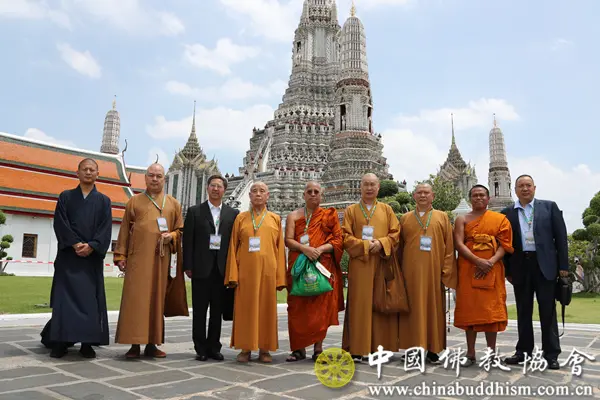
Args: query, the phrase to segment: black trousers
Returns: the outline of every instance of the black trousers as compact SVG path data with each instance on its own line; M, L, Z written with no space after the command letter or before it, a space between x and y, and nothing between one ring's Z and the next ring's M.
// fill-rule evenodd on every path
M222 321L222 312L225 288L224 283L224 278L219 272L216 261L208 278L200 279L192 279L193 332L192 333L195 350L198 355L207 355L211 353L219 352L222 346L220 341ZM206 323L207 313L210 304L210 316L208 326L208 335Z
M558 330L555 295L556 281L547 280L540 269L535 252L526 252L524 262L522 266L524 274L523 281L514 285L515 298L516 302L518 323L518 341L516 347L517 353L526 353L531 356L534 349L534 334L532 322L533 304L533 298L534 292L538 303L542 337L542 348L545 358L549 360L556 359L561 352Z

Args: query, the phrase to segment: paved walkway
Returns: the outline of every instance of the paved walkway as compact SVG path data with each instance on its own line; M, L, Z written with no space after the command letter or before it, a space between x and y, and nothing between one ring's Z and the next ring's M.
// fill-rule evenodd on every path
M223 337L225 361L202 362L195 360L191 335L191 318L168 319L166 330L167 343L162 347L169 355L163 360L143 359L129 362L122 357L129 346L113 345L97 349L98 358L92 361L80 358L77 344L65 358L58 360L49 357L49 351L39 343L41 326L0 327L0 400L17 400L78 399L82 400L177 399L278 399L285 398L310 399L353 398L358 399L379 398L369 391L368 385L417 385L425 382L439 386L452 384L456 381L463 385L475 385L479 382L509 382L515 385L593 385L595 396L600 397L600 332L582 331L568 329L562 339L563 351L561 362L565 360L574 347L599 359L595 362L585 362L581 377L572 376L569 366L557 371L534 372L523 375L521 366L509 372L493 370L489 373L475 365L469 368L462 368L457 379L455 370L441 366L428 366L424 375L418 371L406 371L396 357L382 367L382 377L378 380L376 368L364 363L357 363L353 381L341 389L330 389L320 384L315 375L309 349L307 360L294 363L284 362L289 350L287 338L287 316L281 313L279 321L279 334L282 350L273 354L274 364L266 365L254 361L244 366L235 362L236 351L228 348L232 323L224 322ZM515 328L510 327L499 338L499 351L503 354L512 353L516 339ZM454 348L465 349L464 332L451 328L447 343ZM341 343L341 327L332 327L326 341L325 347L339 347ZM111 325L111 337L114 341L115 321ZM560 398L554 397L534 396L538 398ZM478 398L490 398L485 394ZM541 342L538 334L535 341Z

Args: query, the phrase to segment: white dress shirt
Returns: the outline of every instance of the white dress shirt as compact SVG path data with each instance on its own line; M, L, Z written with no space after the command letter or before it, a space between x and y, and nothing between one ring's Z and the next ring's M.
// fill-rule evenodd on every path
M212 215L216 230L216 233L218 233L219 226L220 220L220 215L222 206L221 202L218 206L214 206L209 200L208 204Z

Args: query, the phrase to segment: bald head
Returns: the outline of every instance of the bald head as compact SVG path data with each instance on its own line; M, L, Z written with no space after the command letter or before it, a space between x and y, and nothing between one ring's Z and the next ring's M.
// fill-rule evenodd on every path
M432 185L427 183L421 183L416 186L414 191L413 196L417 204L417 208L421 211L427 211L432 205L433 201L435 197Z
M164 187L165 179L165 171L163 165L156 163L152 163L147 169L145 177L148 192L152 194L157 194L161 193Z
M313 181L308 181L305 186L304 195L305 204L308 209L313 210L320 205L322 198L322 188L319 182Z
M367 173L362 176L360 188L361 192L361 199L365 202L369 204L373 203L376 199L380 188L380 184L379 179L375 174L371 173Z
M249 194L250 200L252 207L260 209L265 206L269 198L269 193L268 186L263 182L257 181L251 185Z
M433 192L433 188L431 184L427 183L419 183L415 188L415 192L416 192L420 189L424 189L429 190L432 192Z

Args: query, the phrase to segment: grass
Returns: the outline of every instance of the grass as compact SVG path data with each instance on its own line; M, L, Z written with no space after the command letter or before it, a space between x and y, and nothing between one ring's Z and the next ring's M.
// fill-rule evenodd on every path
M588 293L574 293L570 304L565 309L565 323L600 324L600 294ZM512 320L517 320L516 305L507 306L508 312L508 318ZM539 321L539 316L537 303L534 299L534 304L533 321ZM557 303L557 318L559 322L560 329L562 329L561 307L559 303Z
M0 314L17 314L40 313L52 312L48 306L52 281L52 277L30 277L8 276L0 276ZM121 299L123 278L105 277L105 289L107 301L107 307L109 311L115 310L119 310ZM287 297L287 292L285 288L282 292L277 292L277 303L286 303ZM191 286L190 281L186 282L187 288L188 306L192 307L191 292Z

